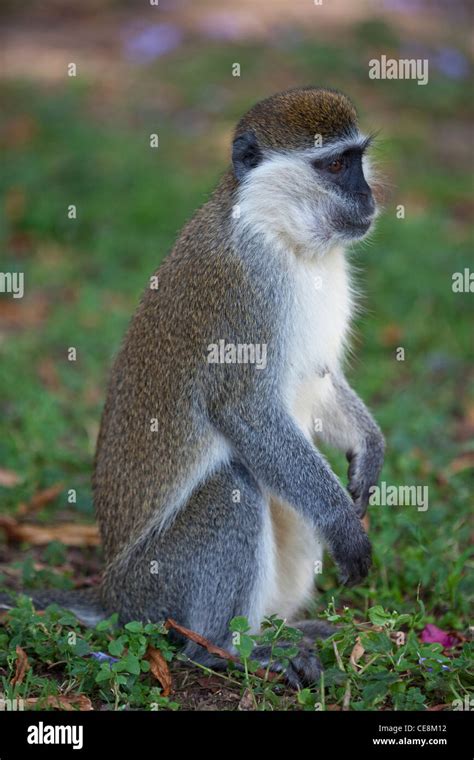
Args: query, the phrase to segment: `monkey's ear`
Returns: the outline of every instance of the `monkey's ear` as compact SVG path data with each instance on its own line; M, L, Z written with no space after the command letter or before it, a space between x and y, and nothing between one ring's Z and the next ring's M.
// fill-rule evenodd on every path
M249 170L257 166L261 161L263 156L256 137L252 131L248 130L236 138L233 143L232 158L235 176L240 181L246 174Z

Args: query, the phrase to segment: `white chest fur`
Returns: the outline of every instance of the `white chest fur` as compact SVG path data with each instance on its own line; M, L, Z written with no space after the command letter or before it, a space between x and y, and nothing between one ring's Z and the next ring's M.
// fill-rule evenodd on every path
M293 257L290 262L292 305L286 327L287 333L284 391L288 409L309 440L315 431L315 415L317 408L325 405L325 396L331 393L331 375L340 363L349 328L352 305L347 267L343 250L335 248L323 257L311 260ZM272 525L272 549L269 553L274 563L264 607L265 614L276 613L289 619L305 606L313 591L316 564L322 560L322 545L310 524L288 504L272 499L270 506Z
M352 301L344 250L336 248L324 256L313 259L294 258L292 265L294 292L288 333L285 392L288 406L307 433L312 424L311 413L315 398L327 390L323 375L334 370L339 366L348 334L352 309Z

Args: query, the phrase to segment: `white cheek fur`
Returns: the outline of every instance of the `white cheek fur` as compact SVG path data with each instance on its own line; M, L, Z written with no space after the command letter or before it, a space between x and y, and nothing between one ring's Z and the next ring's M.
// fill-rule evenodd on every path
M252 232L262 234L267 242L271 244L276 242L294 248L314 248L315 244L314 238L318 204L322 199L316 188L315 178L308 161L301 157L282 154L264 160L262 164L251 171L240 187L238 201L240 214L238 224ZM323 217L319 227L324 228Z

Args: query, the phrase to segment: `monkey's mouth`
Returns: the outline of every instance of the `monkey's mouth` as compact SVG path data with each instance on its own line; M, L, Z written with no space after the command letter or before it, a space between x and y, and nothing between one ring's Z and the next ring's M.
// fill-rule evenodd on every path
M365 218L349 219L347 218L338 220L336 227L337 233L345 238L351 239L351 240L362 237L368 232L374 219L374 214Z

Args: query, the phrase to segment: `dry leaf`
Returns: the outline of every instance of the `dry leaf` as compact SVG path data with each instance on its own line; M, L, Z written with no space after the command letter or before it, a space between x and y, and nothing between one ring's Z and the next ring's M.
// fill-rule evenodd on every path
M17 656L16 665L16 671L14 676L9 683L13 686L18 685L22 683L25 675L30 666L29 666L26 652L19 646L17 644L16 649Z
M0 486L10 488L15 486L22 482L23 478L14 471L0 468Z
M60 695L56 696L52 695L46 697L32 698L28 698L24 700L24 707L33 707L39 704L40 706L47 705L51 706L58 710L73 711L77 710L82 711L88 711L93 710L92 704L89 698L82 694L77 695Z
M398 346L403 336L402 326L392 323L385 326L381 332L381 339L382 345L389 347L396 345Z
M0 316L2 320L7 328L18 328L37 327L46 317L50 308L50 303L44 294L40 293L34 293L22 299L0 299Z
M360 636L357 636L356 641L350 656L350 664L356 669L357 669L359 661L364 654L365 650L361 642Z
M0 517L0 526L5 532L9 541L25 541L33 545L45 545L53 541L58 541L66 545L79 547L88 546L97 546L101 543L97 526L89 525L67 523L51 526L41 526L31 523L20 523L11 517L5 515Z
M194 680L198 685L202 687L207 691L213 694L219 691L222 691L222 678L214 675L210 675L208 676L198 677Z
M245 690L237 708L240 711L255 711L255 703L254 698L252 693L250 689L245 689Z
M25 207L25 194L23 188L16 186L12 186L7 190L4 203L5 213L6 217L13 222L19 221L23 215Z
M43 357L38 364L37 371L39 377L45 387L52 391L57 391L61 389L61 384L56 364L50 357Z
M447 478L460 472L464 470L474 468L474 451L464 453L452 460L444 470L443 473Z
M34 243L32 236L24 231L13 231L7 240L6 248L11 251L15 258L21 258L28 254L33 247Z
M21 503L18 508L18 514L22 515L27 513L36 511L45 505L55 500L62 491L64 487L64 483L57 483L50 487L37 492L28 503Z
M474 403L472 403L467 405L461 418L456 426L456 432L455 436L456 440L463 441L469 440L470 438L474 437Z
M37 561L33 561L32 566L35 572L39 572L45 570L59 575L67 573L74 574L74 569L73 565L67 562L60 565L56 565L53 569L50 565ZM22 576L23 571L21 567L12 568L12 567L5 566L1 568L2 573L11 578L17 579ZM84 584L84 579L78 579L76 582L79 586Z
M350 679L348 679L344 695L342 709L344 711L349 711L350 709L351 691L351 684Z
M38 122L29 114L20 114L10 119L6 124L4 128L4 132L2 138L5 145L14 148L22 147L30 143L38 132Z
M340 670L344 672L345 668L340 654L335 641L333 640L332 644L337 663Z
M163 691L163 696L166 697L170 694L172 686L172 680L168 665L164 657L160 651L151 646L148 646L146 657L150 664L150 668L153 675L161 684Z

